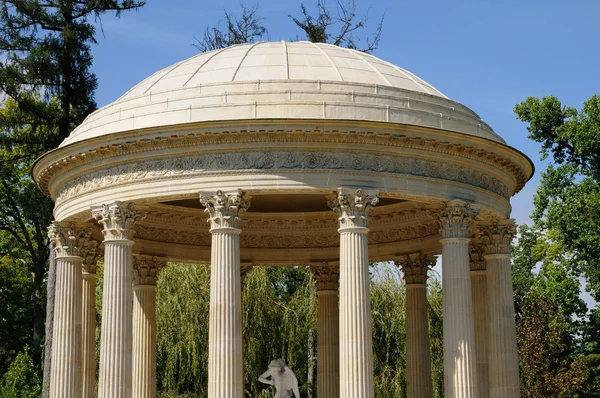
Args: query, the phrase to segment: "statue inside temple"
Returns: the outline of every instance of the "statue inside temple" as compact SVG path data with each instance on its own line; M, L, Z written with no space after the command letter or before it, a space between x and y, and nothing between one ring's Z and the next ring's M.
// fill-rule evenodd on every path
M300 395L298 387L298 381L295 374L287 365L283 359L277 359L270 362L269 369L260 376L258 380L263 383L275 386L276 390L275 398L300 398Z

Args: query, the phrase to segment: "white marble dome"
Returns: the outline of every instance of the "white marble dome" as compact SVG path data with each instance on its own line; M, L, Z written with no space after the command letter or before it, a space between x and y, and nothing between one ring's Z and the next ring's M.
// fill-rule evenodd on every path
M430 84L404 69L365 53L328 44L304 42L282 42L242 44L197 55L161 70L136 85L116 101L94 112L63 142L62 146L102 136L147 128L213 121L259 119L307 119L354 120L397 123L452 131L478 136L500 142L505 142L470 109L449 99Z

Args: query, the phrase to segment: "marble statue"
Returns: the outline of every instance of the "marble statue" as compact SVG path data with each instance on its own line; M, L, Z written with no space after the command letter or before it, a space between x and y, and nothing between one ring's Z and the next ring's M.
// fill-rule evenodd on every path
M298 387L298 381L295 374L287 365L283 359L277 359L270 362L269 369L260 376L258 380L263 383L275 386L276 390L275 398L292 398L292 390L294 398L300 398L300 395Z

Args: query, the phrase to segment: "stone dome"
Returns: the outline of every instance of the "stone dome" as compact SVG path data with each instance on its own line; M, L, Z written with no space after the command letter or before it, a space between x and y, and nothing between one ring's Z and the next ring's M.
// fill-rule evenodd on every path
M152 127L180 125L191 123L230 120L265 119L309 119L354 120L397 123L453 131L482 137L503 143L502 139L470 109L449 99L430 84L404 69L365 53L324 43L282 41L242 44L197 55L156 72L135 86L117 100L91 114L60 146L104 136Z

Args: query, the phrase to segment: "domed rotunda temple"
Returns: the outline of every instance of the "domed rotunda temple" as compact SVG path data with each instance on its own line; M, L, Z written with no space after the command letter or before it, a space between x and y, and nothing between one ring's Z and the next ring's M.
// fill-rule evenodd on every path
M318 284L317 398L373 398L374 392L369 262L393 261L402 268L406 289L407 397L432 397L426 286L428 270L436 263L436 256L442 254L444 382L446 398L520 397L511 268L510 245L515 232L510 200L533 175L532 161L510 146L470 109L446 97L440 91L408 71L370 55L332 45L303 42L262 42L235 46L198 55L156 72L112 103L94 112L56 149L39 158L32 172L40 188L55 201L54 222L50 230L57 261L51 396L55 398L95 397L95 315L96 263L101 255L104 260L103 301L98 398L156 397L156 350L155 285L158 271L169 262L211 263L211 276L208 389L210 398L243 398L242 297L243 276L254 266L310 266Z

